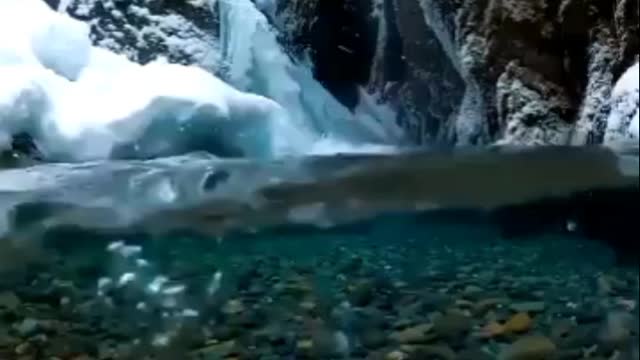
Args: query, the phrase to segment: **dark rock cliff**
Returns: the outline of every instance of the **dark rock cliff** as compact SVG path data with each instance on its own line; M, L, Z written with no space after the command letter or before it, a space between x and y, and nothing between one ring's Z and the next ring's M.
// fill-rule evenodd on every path
M638 0L491 0L469 1L455 0L368 0L370 7L358 0L358 6L345 7L361 17L342 17L320 11L320 1L300 1L290 0L282 5L279 13L297 20L297 26L289 27L292 39L300 40L314 52L323 52L323 56L314 57L317 66L323 67L322 77L339 77L382 92L403 111L401 120L417 142L435 141L462 144L476 144L496 141L521 144L582 144L602 141L612 88L622 72L638 60L639 47L638 24ZM359 53L361 67L370 67L369 77L341 77L343 56L338 53L337 39L307 37L310 28L322 28L323 24L353 34L370 34L356 38L364 47L374 35L377 40L374 60L368 61L365 56L371 51ZM371 21L379 25L372 31ZM335 52L327 52L326 48L332 46Z

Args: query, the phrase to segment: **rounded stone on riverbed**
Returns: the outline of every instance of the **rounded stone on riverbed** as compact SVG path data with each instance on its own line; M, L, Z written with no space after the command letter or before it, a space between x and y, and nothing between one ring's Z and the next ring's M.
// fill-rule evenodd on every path
M457 355L456 360L493 360L494 358L493 356L479 348L471 348L460 351Z
M245 307L241 300L237 299L232 299L227 302L222 308L222 312L227 315L235 315L240 314L247 309Z
M375 290L374 285L372 281L360 281L350 287L349 296L349 302L358 307L363 307L367 306L374 300L375 296Z
M12 292L0 292L0 309L5 309L10 311L14 311L20 306L21 302L19 298Z
M15 347L14 352L15 354L20 356L24 356L28 354L33 353L35 349L33 347L29 342L24 342L20 344L19 344Z
M213 341L209 342L203 347L194 351L193 355L201 356L203 358L223 358L232 354L237 344L233 339L229 341L221 342L217 342Z
M622 312L611 312L607 317L605 322L598 335L598 342L604 349L612 351L615 350L620 350L627 346L630 342L632 334L633 315Z
M363 346L369 349L379 349L383 347L387 344L387 337L385 333L381 330L373 328L367 330L361 335L360 340Z
M433 332L443 339L447 339L452 341L459 340L467 335L472 330L473 323L471 318L463 314L456 312L449 312L434 319L433 326Z
M387 354L384 359L387 360L405 360L409 358L409 355L402 351L397 350L393 350L395 351L392 351Z
M468 299L476 299L481 296L484 292L484 291L481 287L474 285L468 285L463 289L462 294L463 296Z
M38 320L30 318L27 318L18 324L14 324L14 328L20 336L24 337L28 337L32 335L38 331L40 327Z
M423 324L415 326L400 331L394 332L390 335L390 339L398 343L403 344L420 344L428 342L434 338L434 334L430 333L434 325L428 324Z
M539 335L533 335L524 337L507 347L501 352L498 358L500 360L551 360L556 352L557 349L555 344L547 337Z
M497 298L488 298L481 300L474 304L472 311L476 316L482 316L491 310L497 308L501 307L509 302L509 299L505 298L495 297Z
M457 360L457 355L449 346L440 344L441 345L437 345L421 346L416 348L415 352L411 354L411 359L428 359L451 360Z
M532 313L532 314L544 312L546 308L546 304L541 301L533 301L531 302L527 302L515 303L511 304L509 308L513 311L519 313Z

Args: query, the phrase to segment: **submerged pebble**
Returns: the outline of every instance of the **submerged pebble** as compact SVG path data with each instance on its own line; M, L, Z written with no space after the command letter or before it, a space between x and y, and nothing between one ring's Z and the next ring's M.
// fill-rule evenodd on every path
M557 349L555 344L549 339L543 336L528 336L520 339L511 345L505 348L500 354L499 359L502 360L551 360L556 352Z
M96 358L148 352L153 348L166 348L174 358L194 359L205 358L244 359L254 355L276 359L297 356L324 359L351 356L356 358L389 359L513 360L576 359L588 352L592 357L633 354L638 323L633 321L635 308L620 305L618 293L631 294L637 290L633 272L621 269L616 275L616 291L593 295L603 285L593 280L594 264L574 267L559 263L556 270L543 260L530 260L526 268L516 266L524 255L545 251L543 244L524 250L513 244L502 244L500 248L490 250L451 244L414 249L415 243L391 246L350 243L349 251L308 251L317 268L308 266L303 250L287 256L270 249L224 259L235 265L226 268L224 280L217 265L213 277L210 265L215 262L215 252L194 261L189 267L202 270L183 272L181 264L175 271L170 266L154 269L162 261L150 258L152 265L141 270L134 262L99 280L79 281L84 274L65 271L66 277L42 276L41 281L73 283L72 301L61 303L61 293L51 293L51 287L26 285L0 291L0 330L0 354L22 352L29 354L37 347L54 357L63 359L72 353ZM126 286L116 286L129 273L136 275L126 281ZM496 253L511 254L496 261ZM430 263L428 271L413 271ZM567 286L585 290L567 292ZM283 242L280 249L296 246ZM174 247L175 256L185 249ZM44 335L47 341L33 343Z

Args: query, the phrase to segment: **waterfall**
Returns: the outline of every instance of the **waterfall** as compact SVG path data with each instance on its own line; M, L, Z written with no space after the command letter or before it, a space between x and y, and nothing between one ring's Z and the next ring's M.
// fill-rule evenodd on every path
M376 105L374 99L363 91L361 105L353 113L337 101L313 76L312 68L308 61L296 61L289 56L278 42L277 31L251 0L215 0L211 4L217 3L220 20L220 44L223 60L227 67L227 81L241 90L256 93L267 97L279 103L286 111L273 130L281 133L282 143L289 143L289 148L301 152L332 152L331 149L321 149L326 146L355 150L364 146L371 150L371 144L391 145L395 143L400 135L394 123L395 114L385 107Z

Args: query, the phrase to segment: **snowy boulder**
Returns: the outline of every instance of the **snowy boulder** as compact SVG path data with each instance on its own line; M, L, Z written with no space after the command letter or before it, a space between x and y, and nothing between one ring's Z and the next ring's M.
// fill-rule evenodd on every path
M129 0L125 1L115 0L48 0L51 6L60 12L67 13L72 17L83 21L89 25L94 45L109 49L119 54L126 55L130 60L144 64L161 57L166 57L171 62L187 65L198 64L212 69L219 61L218 51L212 48L217 23L215 19L213 1L205 0L175 1L151 0Z
M238 149L234 153L253 156L271 156L272 123L281 122L286 114L278 104L264 97L239 91L201 68L172 64L159 60L143 65L131 62L124 56L90 45L86 25L52 10L41 0L1 0L0 6L0 151L7 149L14 135L24 133L31 135L46 159L76 161L114 157L141 158L203 150L215 153L221 149Z
M604 142L606 144L614 144L626 140L639 140L639 121L640 99L640 79L639 64L637 63L628 69L618 81L615 86L611 98L611 111L607 120Z

